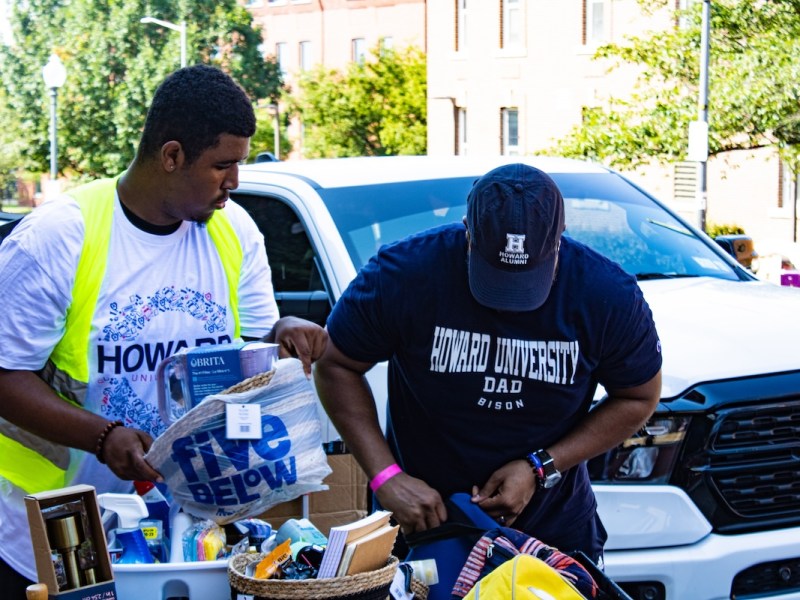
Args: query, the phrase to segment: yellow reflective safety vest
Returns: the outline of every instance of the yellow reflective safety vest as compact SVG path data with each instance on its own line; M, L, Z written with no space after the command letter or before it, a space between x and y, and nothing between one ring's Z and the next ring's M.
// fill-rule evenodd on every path
M72 292L72 301L67 311L64 335L56 346L40 375L61 397L77 406L83 406L89 378L88 361L90 331L107 265L116 186L119 177L95 181L71 190L68 194L76 200L80 208L85 228L83 245L76 271ZM0 418L0 476L30 494L65 487L70 451L66 447L49 442ZM229 312L234 318L234 339L240 336L240 326L238 308L238 285L243 259L243 250L233 227L224 211L216 211L207 223L207 230L219 254L228 284L229 292Z

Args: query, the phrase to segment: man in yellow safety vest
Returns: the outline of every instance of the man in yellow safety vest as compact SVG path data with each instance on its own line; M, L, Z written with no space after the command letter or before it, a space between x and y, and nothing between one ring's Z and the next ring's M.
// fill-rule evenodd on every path
M229 192L238 186L238 164L247 157L256 122L252 104L242 88L219 69L198 65L178 70L164 80L153 97L135 159L121 176L89 183L43 204L23 219L0 247L0 299L6 311L0 323L0 562L0 586L6 599L25 598L25 588L36 576L23 498L27 494L79 483L92 484L99 493L132 491L131 480L159 481L160 475L143 459L154 438L166 428L158 412L155 370L159 362L180 348L258 338L279 343L282 355L301 358L307 372L326 346L326 332L315 324L291 317L279 318L262 234L245 210L229 200Z

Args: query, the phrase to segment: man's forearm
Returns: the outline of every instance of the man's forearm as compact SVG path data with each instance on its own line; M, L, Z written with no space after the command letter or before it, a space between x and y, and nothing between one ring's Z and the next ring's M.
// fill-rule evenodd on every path
M62 399L41 379L32 371L22 371L0 370L0 417L23 429L50 441L66 446L94 453L96 440L107 424L107 420L86 410L77 407Z
M661 376L659 372L654 378L641 386L616 393L611 393L607 399L587 414L575 429L547 448L558 469L563 471L612 449L639 430L655 410L660 398Z
M315 374L318 394L327 413L348 448L367 474L371 478L394 460L381 430L373 396L364 376L341 367L318 363Z

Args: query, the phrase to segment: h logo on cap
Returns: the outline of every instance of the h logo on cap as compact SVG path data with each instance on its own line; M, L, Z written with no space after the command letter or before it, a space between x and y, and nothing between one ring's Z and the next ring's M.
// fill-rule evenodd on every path
M505 250L506 252L519 254L524 253L524 242L527 236L523 234L515 234L507 233L506 236L507 240L507 244Z

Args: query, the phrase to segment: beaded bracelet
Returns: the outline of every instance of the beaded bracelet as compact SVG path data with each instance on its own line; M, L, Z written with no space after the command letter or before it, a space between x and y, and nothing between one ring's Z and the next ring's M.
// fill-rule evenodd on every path
M105 441L110 432L117 427L124 427L124 423L120 420L115 420L107 423L104 429L99 436L96 443L95 454L99 462L105 464L105 461L102 455Z
M533 469L536 476L537 482L537 487L542 487L545 477L543 465L536 453L531 453L526 456L527 460Z

